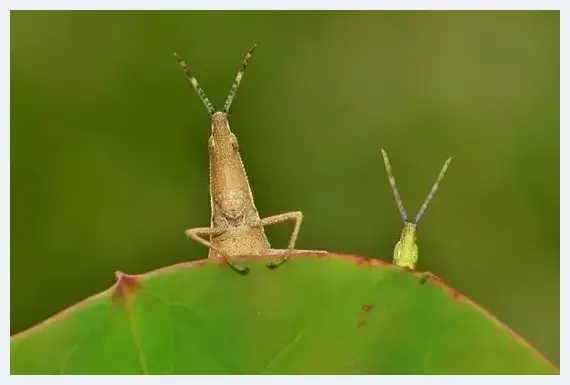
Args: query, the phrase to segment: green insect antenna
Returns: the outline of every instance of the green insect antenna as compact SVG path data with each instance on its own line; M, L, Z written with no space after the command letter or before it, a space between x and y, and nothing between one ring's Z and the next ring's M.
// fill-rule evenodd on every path
M190 83L195 90L202 101L211 115L215 114L215 109L200 86L197 80L194 76L190 71L185 61L181 59L179 55L175 51L173 56L177 59L180 66L186 75Z
M255 50L258 45L254 44L247 53L245 58L240 67L236 77L225 102L222 111L227 114L229 111L231 105L239 87L242 80L243 75Z
M388 175L389 180L396 202L397 206L402 218L403 222L406 223L408 218L398 189L392 171L388 156L384 149L380 149L384 160L385 167Z
M451 157L446 160L446 161L441 170L436 181L433 186L425 201L421 207L417 215L414 220L414 223L417 224L423 216L428 205L434 196L439 186L439 184L443 178L451 161Z

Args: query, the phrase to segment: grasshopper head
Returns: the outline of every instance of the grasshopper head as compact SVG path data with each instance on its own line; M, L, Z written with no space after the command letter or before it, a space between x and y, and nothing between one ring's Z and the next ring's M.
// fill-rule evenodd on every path
M231 132L226 113L219 111L212 114L212 132L209 141L209 147L211 152L214 148L218 148L218 154L231 154L231 149L238 150L238 144L236 136Z
M396 245L394 252L393 261L397 266L414 269L418 260L418 249L416 241L416 223L405 222L400 238L400 239Z
M231 133L226 113L219 111L212 114L212 135L214 139L226 137Z

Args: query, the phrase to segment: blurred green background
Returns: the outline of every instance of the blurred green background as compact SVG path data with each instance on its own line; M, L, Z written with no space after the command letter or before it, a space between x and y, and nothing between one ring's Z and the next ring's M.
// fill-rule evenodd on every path
M17 332L114 283L114 270L137 273L208 255L205 247L184 238L185 228L209 225L207 140L210 128L208 113L186 80L171 53L175 50L186 60L214 104L220 109L246 51L255 43L259 45L233 105L229 119L238 139L260 214L265 216L298 209L306 214L297 247L352 253L390 260L402 226L378 149L387 149L408 213L414 215L428 192L447 156L454 156L450 169L419 227L420 270L430 270L487 309L529 341L555 363L559 364L559 71L559 12L21 12L11 13L11 333ZM285 247L292 225L282 225L266 230L274 247Z

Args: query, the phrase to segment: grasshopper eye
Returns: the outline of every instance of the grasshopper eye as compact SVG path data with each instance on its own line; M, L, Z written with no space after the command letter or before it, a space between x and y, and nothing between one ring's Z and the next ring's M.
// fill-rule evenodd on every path
M235 135L235 134L232 133L230 137L230 139L232 146L234 150L239 151L239 146L237 138Z
M210 136L208 142L208 149L211 153L214 149L214 140L213 136Z

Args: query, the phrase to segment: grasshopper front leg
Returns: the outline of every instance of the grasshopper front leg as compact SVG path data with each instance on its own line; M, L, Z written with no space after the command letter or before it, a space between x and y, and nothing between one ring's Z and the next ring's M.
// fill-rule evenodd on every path
M203 227L199 228L194 228L185 230L185 234L190 238L201 244L214 251L220 255L224 258L226 263L236 272L242 275L247 275L250 269L247 267L240 266L232 262L229 256L216 247L209 241L203 238L203 236L210 237L220 235L226 231L223 229L214 229L207 227Z
M273 269L277 268L288 260L291 254L295 249L296 241L299 233L303 218L302 212L298 211L292 212L284 213L264 218L259 221L259 226L263 227L281 223L289 221L295 221L295 225L289 241L288 249L284 252L282 258L277 262L271 262L267 264L267 268Z

